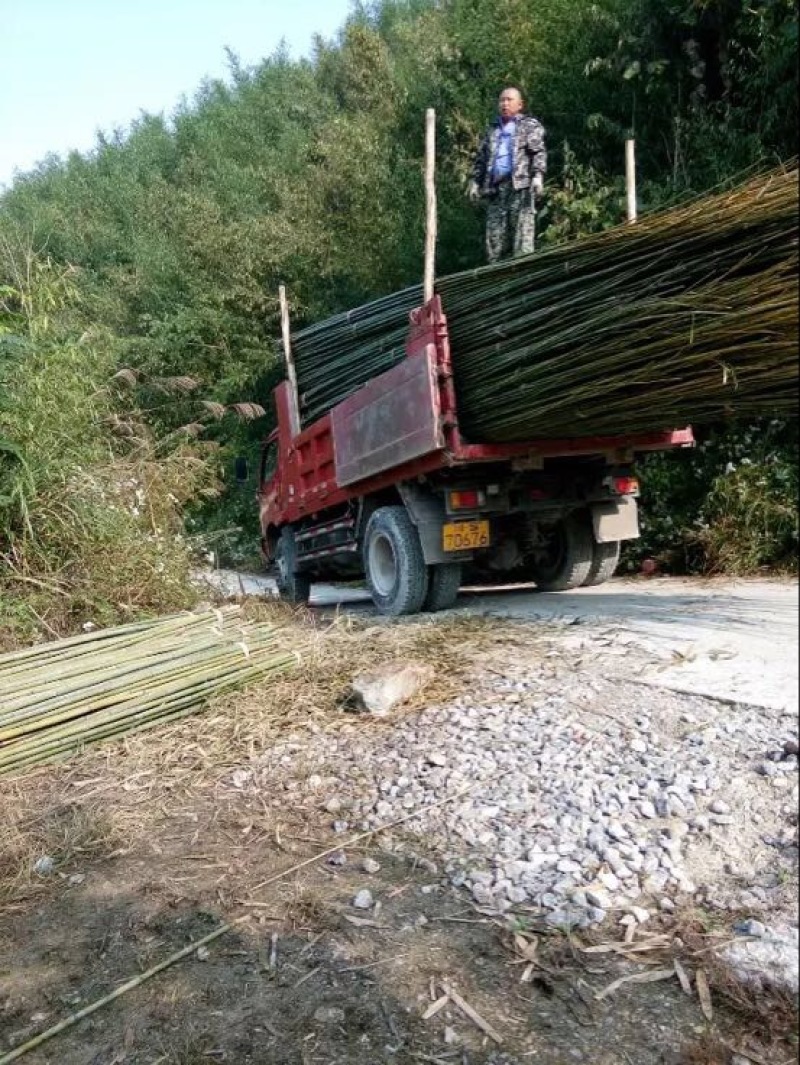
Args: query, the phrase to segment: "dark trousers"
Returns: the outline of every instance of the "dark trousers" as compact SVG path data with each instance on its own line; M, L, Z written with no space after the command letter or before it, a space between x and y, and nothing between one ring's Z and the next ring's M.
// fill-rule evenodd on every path
M487 202L486 231L486 254L488 263L493 263L513 255L513 257L533 253L535 243L535 212L532 189L515 190L510 179L505 179L498 184Z

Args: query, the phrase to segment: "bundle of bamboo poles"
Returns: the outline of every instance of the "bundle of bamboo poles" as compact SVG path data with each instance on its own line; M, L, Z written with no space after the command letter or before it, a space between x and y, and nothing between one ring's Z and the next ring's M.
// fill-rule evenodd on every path
M666 429L689 422L699 424L727 417L797 410L798 256L798 172L794 166L750 179L731 191L714 194L551 250L438 280L436 287L448 319L462 432L477 443ZM299 332L292 342L305 425L347 395L403 358L409 310L421 303L422 289L416 286Z
M16 772L68 755L92 743L141 730L191 714L210 698L291 667L297 659L280 644L277 630L269 624L243 622L237 606L201 613L188 613L111 628L0 656L0 775Z

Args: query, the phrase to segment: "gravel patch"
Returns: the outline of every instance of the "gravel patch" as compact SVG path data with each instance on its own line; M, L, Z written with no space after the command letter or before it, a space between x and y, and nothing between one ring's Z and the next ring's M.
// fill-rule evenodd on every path
M769 989L775 989L796 998L800 989L800 978L798 962L798 927L767 928L752 920L747 930L741 933L750 937L733 943L720 955L721 960L728 966L732 974L741 982L752 987L754 991L761 993Z
M468 891L477 905L493 912L533 906L554 929L582 928L609 920L642 923L690 898L726 910L779 913L791 923L796 923L797 817L798 791L795 717L774 710L734 705L567 669L555 678L551 662L523 668L507 667L478 677L472 691L454 703L368 729L356 718L333 734L297 735L265 754L251 773L249 786L274 794L277 784L296 801L336 815L331 827L341 834L375 828L420 810L387 844L398 852L420 851L432 874ZM424 809L456 795L447 805Z

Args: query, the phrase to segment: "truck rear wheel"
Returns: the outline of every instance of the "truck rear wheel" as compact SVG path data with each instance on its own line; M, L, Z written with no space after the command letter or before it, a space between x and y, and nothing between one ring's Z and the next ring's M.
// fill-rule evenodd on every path
M279 593L282 599L294 604L305 604L309 601L311 581L307 575L296 572L297 554L294 533L290 526L283 526L275 551L275 559L277 574L276 581Z
M584 587L599 585L609 580L613 576L619 561L621 550L621 541L610 541L603 543L594 543L594 548L592 564L587 578L583 583Z
M594 559L594 539L590 523L577 515L571 515L556 523L545 533L540 533L539 542L530 553L528 570L539 591L558 591L571 589L583 585L589 577Z
M416 613L421 610L428 590L429 578L418 533L405 508L401 506L384 506L375 511L368 522L364 542L364 568L368 587L376 607L381 614L396 616Z
M430 567L428 591L423 606L424 611L435 612L449 609L455 605L462 578L462 567L460 562L434 565Z

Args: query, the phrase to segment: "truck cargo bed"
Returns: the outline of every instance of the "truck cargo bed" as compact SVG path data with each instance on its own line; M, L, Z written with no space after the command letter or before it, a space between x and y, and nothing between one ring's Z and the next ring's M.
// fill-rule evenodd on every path
M460 434L446 319L437 296L429 304L412 313L405 360L376 377L296 436L280 456L295 487L286 515L291 520L395 483L448 467L470 464L510 462L520 469L535 468L546 459L556 457L601 455L611 462L629 462L634 453L693 445L691 428L644 434L558 439L545 438L512 444L484 444L465 441ZM276 404L287 409L291 399L286 381L276 391ZM288 418L279 411L279 422L288 423Z

